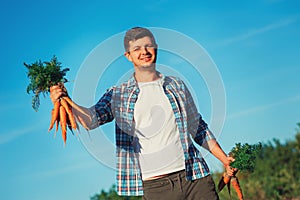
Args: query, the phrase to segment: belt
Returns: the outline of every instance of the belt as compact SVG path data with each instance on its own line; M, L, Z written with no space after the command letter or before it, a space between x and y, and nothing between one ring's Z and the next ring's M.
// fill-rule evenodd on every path
M143 181L146 181L155 180L161 178L163 178L174 175L175 174L185 171L186 170L181 170L179 171L173 172L165 174L155 176L151 177L148 178Z

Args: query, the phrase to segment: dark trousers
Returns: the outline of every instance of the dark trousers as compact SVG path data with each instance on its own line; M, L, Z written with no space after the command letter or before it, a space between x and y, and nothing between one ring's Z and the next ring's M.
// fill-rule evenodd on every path
M143 198L145 200L218 200L219 198L215 188L215 184L210 175L196 180L191 181L187 181L185 177L185 170L178 172L170 174L162 178L157 179L153 180L144 181L143 184L144 195Z

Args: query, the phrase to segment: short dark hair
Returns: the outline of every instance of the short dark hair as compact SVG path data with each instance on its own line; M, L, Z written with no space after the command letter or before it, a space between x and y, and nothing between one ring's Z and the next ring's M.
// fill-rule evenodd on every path
M135 27L130 29L126 32L124 39L124 47L126 52L130 51L129 50L129 43L130 41L134 41L147 36L150 37L150 38L155 46L157 46L155 39L151 31L146 28L139 27Z

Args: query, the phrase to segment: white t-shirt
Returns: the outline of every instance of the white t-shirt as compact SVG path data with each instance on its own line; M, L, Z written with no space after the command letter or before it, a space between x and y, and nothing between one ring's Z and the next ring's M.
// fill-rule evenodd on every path
M134 110L134 116L137 140L135 142L135 151L138 153L143 180L156 176L181 170L185 168L184 155L177 126L175 122L175 119L173 111L169 101L163 90L161 78L156 81L139 83L140 92Z

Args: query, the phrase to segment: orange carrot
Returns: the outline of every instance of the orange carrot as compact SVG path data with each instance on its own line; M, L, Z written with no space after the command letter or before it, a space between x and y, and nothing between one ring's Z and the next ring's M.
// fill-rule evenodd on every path
M231 176L230 176L225 172L223 173L223 177L224 179L223 180L226 186L228 184L231 178Z
M54 135L54 137L56 137L56 133L57 133L60 121L60 116L58 116L56 122L56 127Z
M57 119L59 115L60 102L58 101L56 101L54 105L53 111L51 115L52 117L51 116L50 126L48 130L49 131L53 128L54 124Z
M60 122L62 133L62 137L64 141L64 143L66 143L67 131L66 126L67 128L67 114L65 108L62 106L60 106Z
M237 169L233 172L233 176L229 176L226 172L224 172L218 184L218 188L219 192L227 185L228 187L230 184L229 185L231 178L235 176L238 171Z
M61 98L60 103L61 101L61 105L65 108L66 112L67 112L71 127L74 129L76 129L77 128L73 112L72 110L65 99L63 98Z
M67 102L71 107L72 108L78 111L89 118L91 120L92 120L90 115L84 111L81 107L72 101L68 96L64 96L63 99L65 99Z
M73 135L74 135L72 127L70 120L70 118L68 114L69 113L65 113L67 114L67 126L69 130L70 130Z
M59 125L60 121L60 115L58 115L56 122L56 127L55 132L59 131L58 130Z
M233 176L231 179L231 183L236 192L239 199L239 200L243 200L243 195L239 182L237 177Z

